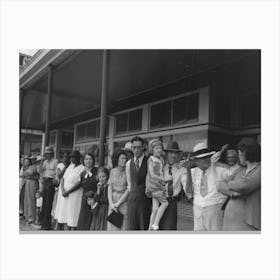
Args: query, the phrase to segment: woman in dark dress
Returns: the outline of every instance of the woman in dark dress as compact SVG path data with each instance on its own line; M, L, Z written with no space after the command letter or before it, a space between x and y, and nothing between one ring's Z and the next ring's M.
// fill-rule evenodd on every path
M109 170L104 167L100 167L98 170L98 179L97 190L94 201L95 201L96 205L97 206L93 205L94 209L92 211L93 216L92 219L92 223L90 229L91 230L100 230L104 231L107 230L108 204L109 206L108 197L108 188Z
M84 158L83 163L84 164L86 169L85 170L81 175L81 183L80 185L83 189L83 194L80 213L77 228L77 230L89 230L91 225L92 219L92 213L90 205L88 205L87 200L86 193L89 191L93 191L95 194L97 190L97 168L94 167L95 161L93 154L87 153Z

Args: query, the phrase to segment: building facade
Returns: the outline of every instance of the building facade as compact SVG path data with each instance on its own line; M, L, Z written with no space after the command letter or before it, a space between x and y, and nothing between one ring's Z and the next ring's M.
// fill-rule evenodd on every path
M106 128L104 143L105 155L112 155L115 150L124 146L133 136L138 135L148 140L159 136L165 146L169 140L176 140L183 151L190 152L198 142L206 141L211 148L218 150L223 144L230 143L235 144L242 136L260 137L261 131L261 55L260 50L110 50L109 72L105 122ZM21 117L21 129L35 129L42 133L42 148L45 144L46 128L48 135L48 144L54 145L58 158L60 153L74 149L79 150L83 153L90 151L95 154L97 165L100 160L100 135L102 88L102 50L41 50L25 66L20 75L21 103L20 107Z

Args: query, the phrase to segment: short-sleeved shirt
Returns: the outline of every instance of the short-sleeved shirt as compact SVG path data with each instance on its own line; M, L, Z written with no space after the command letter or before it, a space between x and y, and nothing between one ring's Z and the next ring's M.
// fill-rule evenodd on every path
M49 160L45 160L43 163L42 170L42 174L43 178L55 178L57 166L57 159L53 158Z

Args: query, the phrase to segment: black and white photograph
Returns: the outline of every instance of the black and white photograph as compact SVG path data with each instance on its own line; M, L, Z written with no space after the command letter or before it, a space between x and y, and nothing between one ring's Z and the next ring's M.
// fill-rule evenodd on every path
M217 50L113 50L97 50L41 49L20 51L20 166L19 207L20 231L45 230L114 231L261 231L261 50L237 50L231 49Z
M0 280L212 280L280 280L280 275L280 61L280 2L276 0L58 0L0 0L0 276Z

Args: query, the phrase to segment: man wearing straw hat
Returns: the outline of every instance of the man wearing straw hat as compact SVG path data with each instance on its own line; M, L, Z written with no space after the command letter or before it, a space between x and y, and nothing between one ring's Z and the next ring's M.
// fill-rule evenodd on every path
M187 182L192 184L193 194L194 229L196 231L202 231L206 230L213 231L217 231L222 230L223 214L222 207L227 198L226 196L217 191L217 182L227 176L228 172L224 167L218 166L210 158L216 153L210 150L205 143L200 143L194 146L192 158L193 158L197 166L187 173Z
M51 213L54 196L55 190L55 178L57 166L57 161L54 157L54 149L50 146L45 148L44 156L45 160L41 162L41 163L39 167L39 171L43 180L43 188L42 193L43 197L42 218L42 229L45 230L50 230L51 228Z

